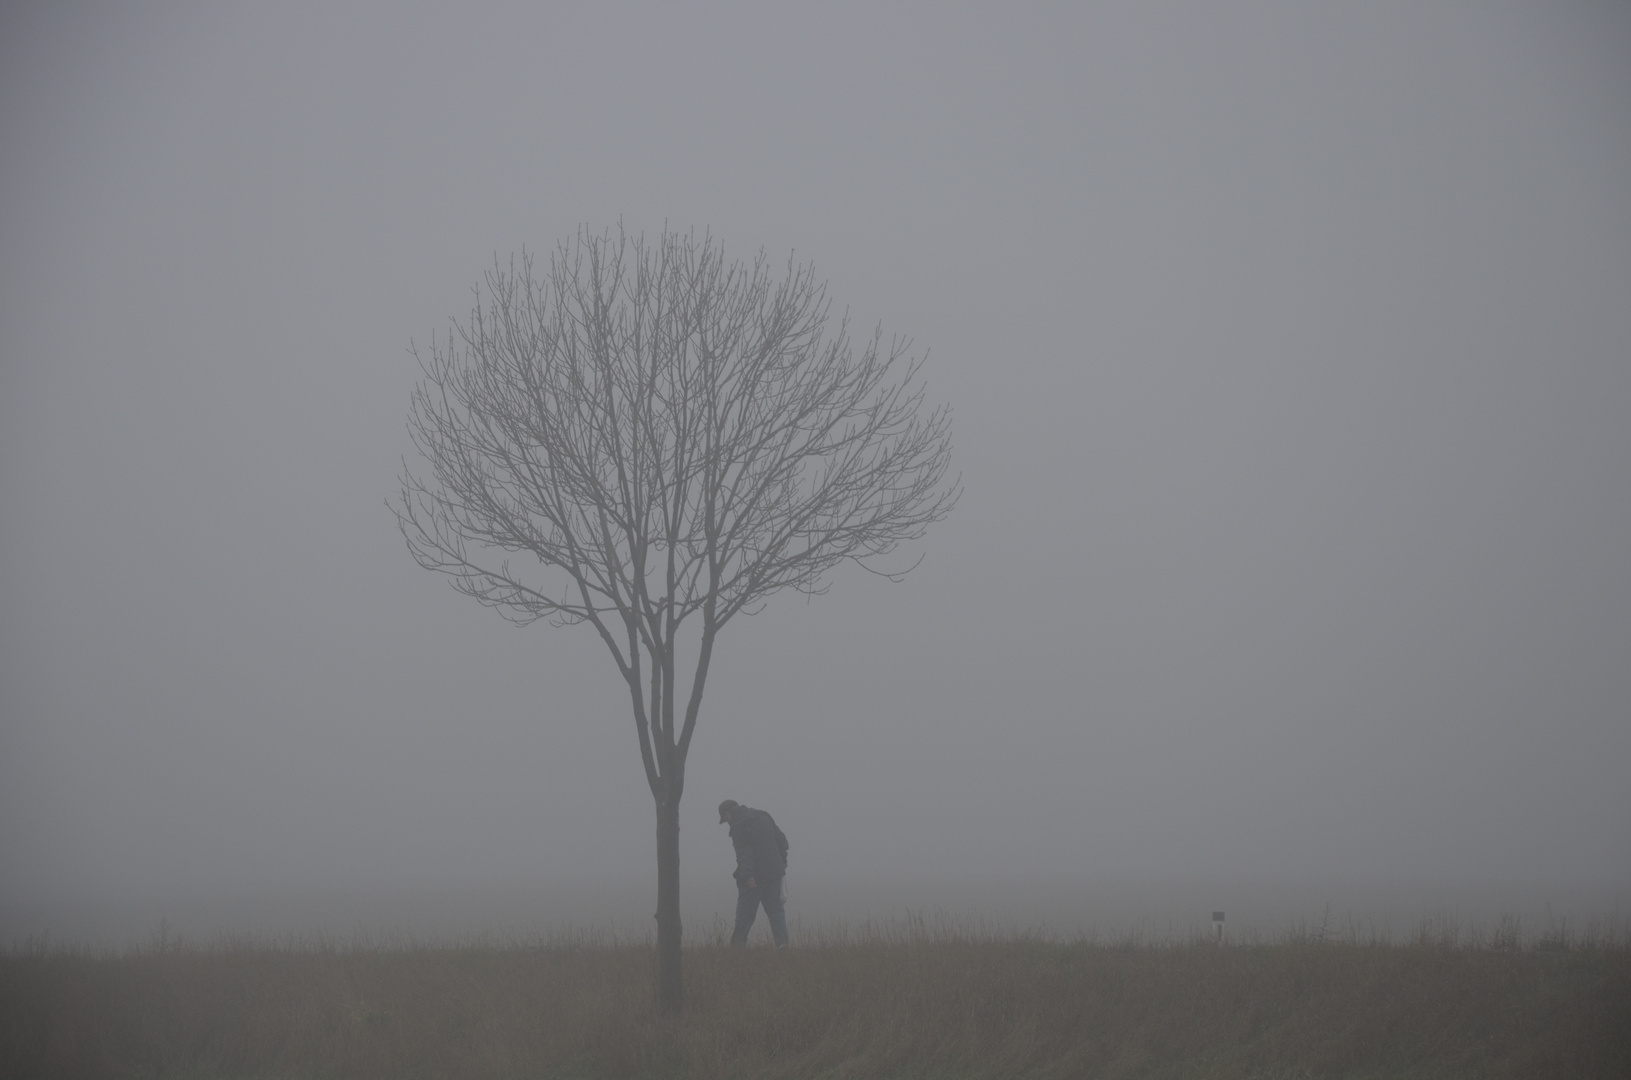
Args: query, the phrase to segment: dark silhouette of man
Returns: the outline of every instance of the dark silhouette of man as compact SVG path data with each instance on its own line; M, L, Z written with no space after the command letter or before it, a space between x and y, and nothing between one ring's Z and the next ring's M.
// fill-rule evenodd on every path
M738 889L735 924L731 944L736 947L745 946L760 905L764 907L776 947L785 948L788 943L782 888L787 862L788 841L769 813L742 805L728 798L719 805L719 823L730 823L729 833L735 849L737 865L734 875Z

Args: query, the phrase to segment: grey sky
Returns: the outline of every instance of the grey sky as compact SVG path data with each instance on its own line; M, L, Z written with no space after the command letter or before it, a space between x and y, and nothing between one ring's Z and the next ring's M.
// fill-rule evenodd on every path
M728 860L711 808L723 796L774 809L809 875L1367 875L1631 880L1631 47L1631 13L1618 4L940 5L496 5L405 11L402 5L8 5L0 31L0 902L174 890L539 877L654 879L650 804L615 670L587 631L512 628L413 565L384 501L394 490L415 367L406 347L462 313L493 255L548 247L580 226L710 228L735 254L813 259L857 324L908 334L930 352L930 395L953 402L965 498L902 586L850 571L813 603L791 595L724 634L689 769L682 849L688 891Z

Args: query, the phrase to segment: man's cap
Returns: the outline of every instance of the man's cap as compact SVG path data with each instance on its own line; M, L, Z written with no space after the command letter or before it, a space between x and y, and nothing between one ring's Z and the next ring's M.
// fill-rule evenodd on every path
M740 804L734 800L726 799L719 804L719 823L727 823Z

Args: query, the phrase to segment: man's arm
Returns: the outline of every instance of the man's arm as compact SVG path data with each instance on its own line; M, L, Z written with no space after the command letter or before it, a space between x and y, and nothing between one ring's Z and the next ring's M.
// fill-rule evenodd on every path
M737 858L737 867L734 876L748 888L753 888L756 867L751 830L745 823L741 828L733 824L731 834Z

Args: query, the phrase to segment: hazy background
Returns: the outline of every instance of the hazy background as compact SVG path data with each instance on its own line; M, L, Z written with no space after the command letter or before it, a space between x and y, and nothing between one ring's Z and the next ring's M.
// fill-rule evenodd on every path
M0 933L147 935L161 916L199 930L404 927L423 934L618 919L644 933L655 896L653 815L620 685L601 644L586 630L514 629L412 563L390 516L416 368L406 348L460 315L490 261L594 226L709 228L734 254L814 259L840 305L931 350L930 395L953 402L965 497L901 586L849 569L825 598L784 597L724 634L689 767L681 849L688 932L731 905L730 849L712 809L725 796L770 809L792 839L792 911L811 918L942 904L1014 921L1125 923L1307 911L1530 903L1608 909L1631 894L1631 14L1621 3L1439 4L655 5L6 4L0 22Z

